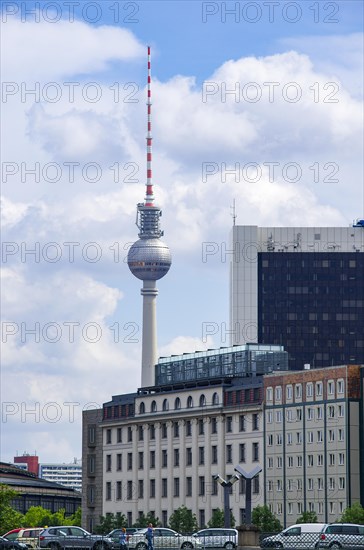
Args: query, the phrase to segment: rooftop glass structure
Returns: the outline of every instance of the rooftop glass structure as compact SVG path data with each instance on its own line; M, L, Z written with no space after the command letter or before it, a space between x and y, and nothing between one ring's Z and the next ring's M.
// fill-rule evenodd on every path
M219 378L249 377L271 373L275 371L283 371L288 370L288 354L284 350L283 346L277 345L246 344L203 351L197 351L193 353L185 353L181 355L173 355L169 357L160 357L156 368L156 377L155 382L157 386L176 383L208 380Z

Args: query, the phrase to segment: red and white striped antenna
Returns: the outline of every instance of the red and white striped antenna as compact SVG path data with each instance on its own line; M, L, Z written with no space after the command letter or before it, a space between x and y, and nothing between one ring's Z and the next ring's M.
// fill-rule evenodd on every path
M154 199L152 179L152 144L151 121L151 104L152 106L151 97L151 59L150 46L148 46L148 69L147 92L147 147L147 178L146 189L145 206L153 206Z

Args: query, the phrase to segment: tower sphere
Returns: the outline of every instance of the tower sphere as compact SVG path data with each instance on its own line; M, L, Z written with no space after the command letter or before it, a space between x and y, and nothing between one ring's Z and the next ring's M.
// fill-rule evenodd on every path
M140 239L131 246L128 253L127 260L129 268L133 275L143 281L150 280L159 280L169 271L171 264L171 254L168 246L159 239L153 238L148 239Z

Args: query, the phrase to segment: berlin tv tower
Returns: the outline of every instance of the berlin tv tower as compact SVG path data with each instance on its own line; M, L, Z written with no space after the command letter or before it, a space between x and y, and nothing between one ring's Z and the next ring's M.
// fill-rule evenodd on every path
M168 246L159 239L163 234L160 228L160 218L162 213L159 207L154 204L154 197L152 179L152 144L151 121L151 66L150 47L148 47L148 72L147 95L147 172L146 195L144 203L138 203L136 224L139 229L139 240L134 243L129 250L127 259L129 268L134 276L143 281L143 287L141 291L143 298L142 358L142 368L141 383L142 387L155 386L154 367L158 360L157 349L156 302L157 293L156 281L162 278L169 271L171 264L171 255Z

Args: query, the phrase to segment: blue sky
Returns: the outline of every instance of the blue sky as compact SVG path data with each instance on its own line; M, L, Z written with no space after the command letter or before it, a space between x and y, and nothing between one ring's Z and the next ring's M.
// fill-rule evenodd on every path
M363 3L358 1L242 2L81 2L71 19L69 2L40 2L35 21L34 3L3 2L2 25L2 240L2 345L1 396L3 400L1 458L8 461L18 452L38 452L42 461L68 461L81 454L81 409L92 403L102 404L114 394L134 391L140 384L141 295L139 281L130 274L125 261L128 246L138 237L135 222L136 203L144 199L146 112L146 45L152 46L153 108L153 168L156 197L163 210L162 225L174 260L169 274L158 283L158 335L160 355L227 345L229 264L228 239L232 223L231 204L236 201L237 224L344 226L364 214L362 155L363 40ZM208 339L203 331L207 323L215 323L218 332Z

